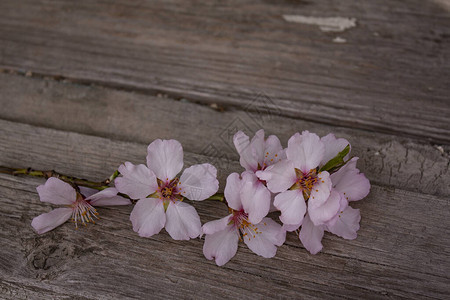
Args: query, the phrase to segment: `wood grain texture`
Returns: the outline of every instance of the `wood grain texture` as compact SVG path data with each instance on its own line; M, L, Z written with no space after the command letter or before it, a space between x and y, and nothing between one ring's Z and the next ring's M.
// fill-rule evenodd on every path
M0 284L3 296L8 299L52 297L56 299L76 298L81 299L138 298L164 298L168 297L187 298L294 298L302 297L315 298L446 298L448 294L450 259L449 204L446 198L375 185L366 199L355 204L362 211L362 220L358 238L352 241L343 240L330 235L325 235L323 252L315 256L308 254L293 234L288 235L287 243L280 248L275 259L264 259L255 255L241 244L235 258L221 269L203 257L201 250L203 241L198 239L185 242L173 241L165 232L148 239L138 237L132 230L128 218L132 207L102 208L100 212L102 218L98 224L77 230L70 224L66 224L51 232L37 236L28 225L33 217L50 209L50 205L40 203L35 188L44 181L36 178L14 177L2 174L0 178L0 213L2 217L0 224ZM37 168L52 168L90 179L102 179L126 159L136 163L145 162L146 144L127 142L4 121L0 121L0 164L30 165ZM222 203L201 202L194 204L203 222L225 215L226 210ZM189 164L202 159L213 159L186 152L185 157ZM237 172L240 168L236 162L233 167ZM222 174L220 181L223 187L224 178Z
M333 132L336 136L347 138L352 145L352 154L360 157L359 166L372 182L386 186L390 186L435 195L450 196L450 156L446 145L440 150L428 143L396 136L340 127L336 127L283 117L279 115L262 112L258 113L237 110L221 112L191 103L177 101L94 86L82 86L69 83L0 74L0 117L7 120L122 140L147 144L157 138L178 139L187 151L220 157L220 161L213 161L218 167L226 172L234 165L228 162L239 160L231 139L236 130L243 130L250 136L263 127L267 134L276 134L286 146L288 138L297 131L308 130L323 135Z
M330 0L324 1L211 1L205 4L194 1L96 1L84 0L24 1L6 0L0 2L0 68L68 78L74 81L100 84L150 93L164 92L175 98L184 98L204 103L218 103L224 106L248 107L254 111L265 109L279 110L282 115L334 125L419 137L429 141L448 144L450 140L449 70L450 13L439 1L370 1L346 2ZM356 18L356 27L337 33L324 33L317 26L286 22L283 18L285 14L318 17L337 17ZM260 92L265 92L272 101L266 103L254 102ZM345 38L346 43L333 43L335 37Z

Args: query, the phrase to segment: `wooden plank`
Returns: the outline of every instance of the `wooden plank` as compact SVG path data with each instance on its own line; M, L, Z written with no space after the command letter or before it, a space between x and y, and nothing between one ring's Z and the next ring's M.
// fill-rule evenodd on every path
M352 145L353 154L360 157L358 164L371 181L386 186L391 186L413 191L437 195L450 196L449 147L444 145L439 148L420 141L389 135L326 125L283 117L277 114L257 113L246 111L228 111L222 112L192 103L176 101L171 101L167 99L94 86L86 86L19 76L0 74L0 118L18 122L24 122L35 125L146 144L157 138L173 138L179 140L187 151L204 154L213 154L224 159L219 162L219 167L226 170L234 166L229 160L236 161L238 157L230 138L239 128L251 135L262 127L268 133L278 135L285 145L289 137L297 131L308 130L323 135L333 132L338 136L347 138Z
M293 1L273 2L267 1L227 2L200 4L194 1L141 1L134 5L126 1L76 1L22 1L9 0L0 2L0 68L63 77L80 82L95 83L151 93L165 92L175 98L185 98L204 103L219 103L225 106L249 106L253 111L276 106L282 115L329 124L420 137L432 142L449 144L450 140L450 107L448 103L450 69L444 66L449 57L450 20L448 11L438 2L414 0L404 2L380 1L363 1L343 3L339 1ZM325 18L329 17L356 18L356 26L343 32L323 32L318 26L285 21L284 15ZM262 91L272 99L269 103L253 101ZM345 39L345 43L332 42L337 37Z
M157 298L169 297L188 298L244 298L265 297L290 298L294 297L329 298L379 298L383 296L407 298L447 298L448 294L450 260L449 203L449 199L374 185L369 196L355 205L362 210L362 221L358 239L351 241L342 240L328 235L324 236L324 252L315 256L307 254L293 234L289 235L286 244L279 249L277 257L273 259L264 259L253 254L241 244L237 256L223 268L216 267L213 262L207 261L201 253L202 241L198 239L185 242L172 241L167 234L163 233L148 239L140 238L132 232L128 217L132 207L103 208L100 212L102 218L98 224L75 231L72 224L66 224L49 233L39 236L33 233L29 225L33 217L49 210L50 206L39 202L35 189L44 180L33 178L14 177L2 174L0 178L0 211L3 220L0 224L0 285L7 298L24 298L28 296L50 294L56 298L75 297L90 299L107 299L113 297L147 298L149 294ZM0 120L0 165L31 165L38 168L52 168L77 176L100 179L106 176L121 162L128 160L138 163L145 160L146 145L37 127ZM201 202L195 204L203 222L225 215L226 210L222 203ZM186 152L187 161L191 163L198 160L197 155ZM223 188L223 173L220 180Z

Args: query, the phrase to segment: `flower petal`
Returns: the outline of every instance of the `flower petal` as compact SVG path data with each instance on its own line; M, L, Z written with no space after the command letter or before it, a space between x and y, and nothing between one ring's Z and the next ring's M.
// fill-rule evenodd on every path
M240 192L240 196L244 210L248 215L248 219L252 224L256 224L260 222L269 212L271 201L271 194L269 190L263 185L253 173L248 172L244 172L242 176L243 184L242 188Z
M74 188L69 184L61 180L54 177L50 177L45 183L44 185L39 185L36 189L42 202L47 202L58 205L69 205L76 201L77 194Z
M323 246L321 242L324 234L324 225L315 226L311 220L308 214L307 214L304 219L300 232L299 237L304 247L312 254L316 254L322 250Z
M311 192L309 200L309 206L319 207L320 206L324 204L327 200L330 194L332 186L332 182L330 178L330 176L328 172L324 171L325 172L321 172L316 176L318 176L318 180L316 184L314 184L314 185Z
M94 206L109 206L124 205L128 205L132 202L128 199L117 195L118 191L116 188L112 187L105 189L90 196L85 199L85 200L90 201L90 204Z
M308 131L303 131L301 135L297 133L290 138L288 142L288 147L286 151L287 158L293 162L295 168L299 169L304 173L308 173L311 169L315 169L319 164L321 162L325 152L325 147L317 135Z
M333 189L325 203L320 206L313 206L309 205L308 209L308 213L311 220L316 226L324 224L329 221L335 216L336 216L339 210L340 206L341 198L341 194L337 191Z
M154 173L143 164L135 165L129 162L125 162L124 164L120 165L118 170L122 175L122 177L117 177L115 180L115 186L119 192L127 195L133 199L139 199L144 198L150 195L155 192L158 187L156 177Z
M337 139L334 134L331 133L321 138L322 143L325 145L325 151L321 162L320 165L324 165L330 160L338 155L346 146L351 144L344 138L339 138ZM350 152L344 157L344 161L348 160L350 156Z
M348 206L343 212L339 214L339 218L333 226L327 226L327 230L332 233L345 239L355 239L357 236L357 232L360 227L359 223L361 219L360 213L359 209L353 209L352 207Z
M46 213L42 214L38 216L33 219L31 225L38 234L41 234L49 231L53 229L67 221L71 217L72 213L72 208L58 208Z
M165 228L172 238L176 240L188 240L191 238L195 238L199 236L201 232L201 224L200 219L197 212L194 207L183 202L178 201L169 203L166 213L167 217Z
M338 212L332 219L327 222L326 221L326 226L331 227L329 226L334 226L334 225L339 218L339 215L343 213L343 212L348 206L348 201L342 193L340 193L341 197L340 198L340 206L338 210Z
M289 190L279 194L275 197L274 204L281 212L280 220L285 224L294 225L301 224L302 221L306 212L306 204L301 191L299 190Z
M130 219L133 225L133 230L143 237L149 237L160 232L160 231L164 226L166 222L166 215L164 209L163 203L161 200L154 198L145 198L138 201L132 211L130 217Z
M265 141L264 150L264 160L262 165L267 166L273 165L282 159L285 159L286 157L285 151L284 151L280 141L278 137L274 135L270 135Z
M82 186L79 186L80 191L83 196L87 198L93 195L94 194L98 193L98 190Z
M225 198L227 202L229 207L235 210L241 210L242 208L242 203L240 197L240 192L242 185L240 175L237 173L231 173L227 178L226 186L225 187L224 192Z
M206 223L202 226L202 230L203 234L209 235L225 229L229 224L230 223L230 219L232 216L233 215L229 215L225 217L217 220L211 221Z
M264 218L261 223L254 225L257 229L255 235L248 234L243 237L244 241L250 249L255 253L266 258L270 258L275 256L277 250L276 246L280 246L284 243L286 236L286 231L276 222L269 218Z
M233 142L238 153L239 153L240 157L240 162L241 166L245 168L246 170L254 172L258 167L258 163L252 152L250 145L250 140L248 136L243 132L242 131L238 131L234 136L233 138Z
M297 230L299 228L301 224L283 224L283 229L286 231L291 232Z
M370 190L370 183L363 173L361 173L356 167L358 157L353 157L347 164L340 168L337 172L332 174L331 178L333 185L333 187L344 194L348 201L356 201L361 199L367 196Z
M282 160L277 163L268 167L268 168L263 171L257 171L256 174L260 179L266 181L268 189L273 193L277 193L285 191L291 187L295 183L297 178L295 172L294 166L292 162L288 160Z
M213 234L206 234L203 249L204 256L209 260L215 259L216 264L219 266L226 264L231 258L235 256L238 246L239 236L235 229L231 226L227 226L224 230L219 231Z
M165 140L157 139L151 143L148 147L147 164L150 170L154 172L157 178L164 181L171 180L180 172L183 166L183 152L182 145L178 141L174 140Z
M206 163L192 166L184 170L183 174L181 175L179 183L179 187L183 196L191 200L204 200L210 197L216 193L218 189L219 185L217 178L217 171L215 167L210 164Z

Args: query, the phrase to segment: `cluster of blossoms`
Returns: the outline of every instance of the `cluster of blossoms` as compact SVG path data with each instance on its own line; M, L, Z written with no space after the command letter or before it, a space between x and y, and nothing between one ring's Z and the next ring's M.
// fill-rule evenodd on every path
M209 163L194 165L183 170L183 150L181 144L174 140L156 140L148 146L147 165L135 165L127 161L119 167L120 177L115 178L115 187L109 187L99 192L69 184L56 178L51 178L37 188L41 201L65 206L39 216L33 219L32 225L38 233L45 233L72 218L75 224L94 222L98 217L94 206L123 205L131 204L130 199L137 200L130 216L134 231L143 237L150 237L165 229L174 240L187 240L205 235L203 253L207 259L214 259L217 265L224 265L236 254L239 241L243 241L254 253L267 258L275 256L278 247L284 243L287 232L296 231L303 246L314 255L321 251L324 232L328 231L345 239L355 239L359 229L360 211L349 206L349 202L363 199L370 191L370 182L356 167L357 157L349 159L350 147L348 141L330 134L321 138L315 134L307 131L295 134L289 139L287 148L283 148L278 138L273 135L265 138L263 130L259 130L252 139L239 130L234 137L234 144L240 156L240 164L245 170L241 174L233 173L227 177L224 195L228 207L229 215L202 225L195 208L183 200L202 201L214 197L219 187L216 168ZM268 213L280 211L279 223L268 217Z

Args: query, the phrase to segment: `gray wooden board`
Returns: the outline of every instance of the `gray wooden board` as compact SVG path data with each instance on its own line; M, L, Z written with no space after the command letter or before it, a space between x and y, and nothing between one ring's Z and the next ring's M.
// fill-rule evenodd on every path
M438 143L450 143L449 68L450 15L444 1L334 1L214 1L206 3L194 1L140 1L134 4L127 1L33 1L4 0L0 2L0 68L67 78L75 81L101 84L150 93L164 92L175 98L185 98L204 103L219 103L226 107L233 106L259 110L269 107L279 109L281 114L305 120L419 137ZM283 15L326 18L331 17L356 18L356 26L341 32L323 32L318 26L285 21ZM255 101L262 92L272 99L267 102ZM345 43L332 42L336 38L346 39Z
M12 299L53 297L59 299L74 297L81 299L108 299L112 297L161 298L167 297L190 298L210 297L215 298L293 297L344 298L418 297L443 298L448 297L450 256L449 207L448 198L422 194L398 188L388 188L374 184L367 199L354 204L362 213L361 228L357 240L349 241L326 234L324 240L324 252L314 256L307 253L293 234L289 234L285 245L279 248L276 258L266 259L256 256L241 243L235 258L222 269L202 256L202 240L174 241L164 232L151 238L140 238L132 231L129 216L132 207L103 208L99 210L102 219L95 225L75 230L72 224L66 224L44 235L36 235L29 225L34 216L50 210L51 206L40 202L35 189L44 179L11 176L0 174L0 217L0 284L3 297ZM90 179L103 179L125 160L140 163L145 161L146 144L121 141L0 120L0 165L18 165L55 170ZM222 202L194 202L203 222L225 215L227 211ZM186 165L213 159L185 151ZM238 163L234 163L231 169L239 171ZM223 187L225 173L219 178Z
M361 158L357 164L372 182L386 186L391 186L413 191L437 195L450 196L450 163L448 146L444 145L440 148L418 140L354 129L326 125L283 117L277 114L258 113L235 110L222 112L192 103L182 102L95 86L85 86L55 81L50 79L27 78L19 76L0 74L0 118L41 126L147 144L157 138L178 139L188 151L223 158L219 161L213 161L221 171L227 172L232 165L229 160L236 161L238 157L231 140L232 135L240 128L251 136L260 128L264 128L267 133L279 136L285 145L289 137L297 131L308 130L324 135L332 131L336 136L347 138L352 145L352 154Z

